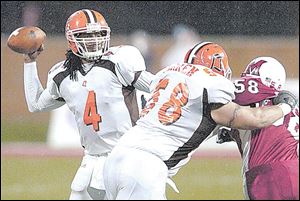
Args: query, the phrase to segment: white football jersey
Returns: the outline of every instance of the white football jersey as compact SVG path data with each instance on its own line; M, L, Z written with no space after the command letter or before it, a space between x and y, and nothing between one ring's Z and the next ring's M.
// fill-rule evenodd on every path
M135 89L132 85L136 78L137 72L146 70L144 60L141 54L135 47L129 46L119 46L117 47L111 47L109 52L96 63L90 63L84 64L83 71L77 71L78 80L74 81L70 79L70 73L63 65L64 61L57 64L49 71L48 78L47 88L54 99L65 101L69 108L75 116L81 139L81 143L84 148L86 153L91 154L99 154L111 151L117 141L123 134L126 131L134 125L138 117L138 108Z
M177 172L178 168L187 163L192 153L212 131L217 124L211 119L209 103L221 103L226 104L234 99L234 91L235 87L231 81L220 75L215 73L211 69L198 65L194 65L185 63L172 65L164 69L157 74L155 79L151 84L151 97L148 101L145 108L141 113L141 118L137 121L137 125L124 135L117 146L124 146L144 150L152 153L161 158L165 163L170 171L176 169L174 174Z

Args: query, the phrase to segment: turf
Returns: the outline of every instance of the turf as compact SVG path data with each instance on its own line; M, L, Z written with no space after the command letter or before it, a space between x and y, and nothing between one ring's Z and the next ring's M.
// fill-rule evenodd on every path
M70 158L25 158L13 157L3 158L2 156L1 163L1 199L31 200L60 199L68 199L70 190L69 187L76 170L80 163L80 159Z
M176 182L177 187L180 192L179 194L175 193L168 185L167 190L167 199L178 200L231 200L235 199L238 200L243 199L242 186L242 179L240 175L240 170L241 162L238 158L236 159L228 159L212 158L210 159L193 159L177 173L173 180Z
M74 175L80 163L81 158L66 158L62 157L54 158L41 158L1 157L1 200L11 199L18 200L46 200L69 199L70 185ZM175 193L170 187L167 187L167 198L179 200L187 199L197 199L195 200L212 199L220 200L229 199L243 199L240 172L240 159L214 159L193 159L179 171L177 175L173 178L180 192L179 194Z
M15 122L11 123L7 121L2 121L1 119L1 142L45 142L47 137L47 134L48 124L38 123L30 123L30 124L26 122Z

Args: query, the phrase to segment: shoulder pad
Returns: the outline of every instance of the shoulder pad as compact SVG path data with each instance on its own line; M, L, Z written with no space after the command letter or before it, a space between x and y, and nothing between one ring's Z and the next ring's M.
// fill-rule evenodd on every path
M51 75L56 74L64 70L65 70L64 67L64 61L62 61L56 64L49 70L48 74L53 74Z

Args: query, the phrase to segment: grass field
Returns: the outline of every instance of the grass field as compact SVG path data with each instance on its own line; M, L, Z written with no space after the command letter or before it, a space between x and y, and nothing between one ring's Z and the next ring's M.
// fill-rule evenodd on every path
M31 123L25 122L18 122L14 121L14 122L5 121L1 120L1 143L10 142L45 142L47 137L47 135L48 123L35 123L29 122Z
M81 158L75 157L47 157L43 158L23 157L5 157L1 156L1 200L6 200L10 199L19 200L55 200L60 199L67 200L70 192L70 185L74 175L81 161ZM167 198L176 200L193 199L200 200L209 199L224 200L243 199L242 190L242 182L240 174L240 168L241 162L239 158L206 158L202 159L193 159L184 167L183 167L173 179L175 181L180 193L178 194L172 190L168 185L167 190Z
M1 200L66 200L69 198L71 182L81 162L81 158L76 156L68 157L50 157L6 156L1 154ZM239 157L217 158L213 157L209 158L205 157L200 159L193 158L188 164L181 169L173 179L175 181L180 193L178 194L172 190L168 185L167 188L167 198L171 200L224 200L243 199L242 188L242 181L240 171L241 161ZM46 140L47 125L19 123L15 124L1 121L1 143L20 142L35 142L44 143Z

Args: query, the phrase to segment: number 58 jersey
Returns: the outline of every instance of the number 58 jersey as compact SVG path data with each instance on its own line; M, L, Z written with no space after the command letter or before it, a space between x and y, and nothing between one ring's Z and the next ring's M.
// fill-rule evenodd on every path
M234 99L234 86L232 82L219 74L214 73L211 69L198 65L193 65L184 63L168 66L157 74L155 79L151 84L151 93L152 97L148 100L146 106L141 113L141 118L137 121L137 125L122 137L118 145L121 146L131 147L151 152L162 159L170 169L180 164L184 163L184 159L188 159L189 155L197 148L212 131L217 124L211 119L209 103L221 103L225 104Z

